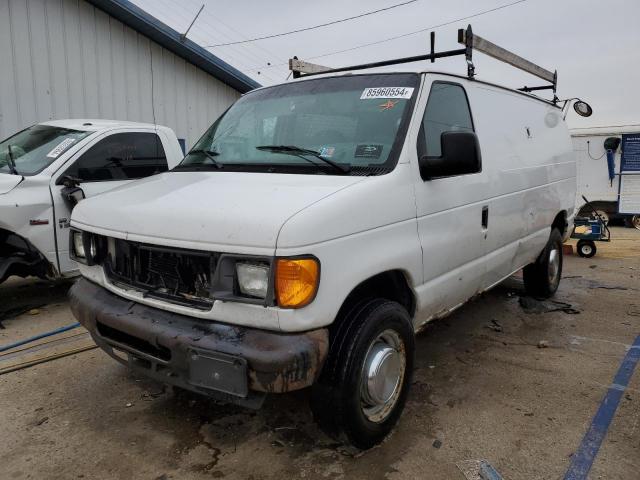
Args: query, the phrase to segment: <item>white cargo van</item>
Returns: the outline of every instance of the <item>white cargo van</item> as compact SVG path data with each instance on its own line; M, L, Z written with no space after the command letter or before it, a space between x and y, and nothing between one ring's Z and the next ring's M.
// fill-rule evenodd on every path
M183 156L179 143L173 131L167 127L131 122L74 119L44 122L27 128L0 142L0 283L13 275L24 277L32 275L51 280L77 274L77 264L69 258L69 231L71 210L79 199L96 195L123 185L135 179L166 171L179 163Z
M104 351L138 371L163 382L228 401L257 407L266 393L281 393L312 386L312 410L321 427L363 449L382 440L399 418L411 383L414 353L414 333L428 321L443 316L522 268L527 291L542 298L555 294L562 272L562 240L570 232L576 187L574 153L560 106L529 94L453 74L430 72L335 74L344 70L366 70L367 64L256 90L245 95L217 120L175 169L79 204L72 216L72 256L80 262L83 278L70 290L71 309Z

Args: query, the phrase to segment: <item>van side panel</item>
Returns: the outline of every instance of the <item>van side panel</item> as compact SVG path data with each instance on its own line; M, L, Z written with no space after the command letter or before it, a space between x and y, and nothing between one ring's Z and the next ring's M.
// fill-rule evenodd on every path
M485 172L424 180L420 174L417 146L422 134L421 127L428 102L434 84L450 84L455 88L462 87L469 98L469 81L444 75L428 74L413 118L406 154L411 158L414 184L418 234L422 249L424 283L416 286L417 310L413 325L417 328L430 319L441 316L470 298L480 290L486 271L484 260L484 234L482 223L484 201L490 194L488 179ZM470 114L475 125L476 112L470 101ZM439 119L431 118L434 123L441 124Z
M573 213L576 184L576 165L570 137L560 109L541 101L516 93L481 84L472 84L468 86L470 102L473 111L483 159L483 171L488 178L490 194L486 201L489 211L489 224L485 241L485 249L487 272L483 286L487 288L534 260L547 242L553 220L559 212L564 211L568 217Z

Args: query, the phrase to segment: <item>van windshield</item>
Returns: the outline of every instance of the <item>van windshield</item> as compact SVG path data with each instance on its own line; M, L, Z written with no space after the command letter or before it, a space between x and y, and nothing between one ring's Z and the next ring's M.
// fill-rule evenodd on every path
M363 175L386 173L394 168L406 132L411 111L418 92L418 74L387 74L355 75L307 80L261 89L246 95L240 99L215 122L174 170L219 170Z
M93 133L92 131L81 131L45 125L34 125L0 142L0 173L5 173L29 176L38 173L49 165L74 144Z

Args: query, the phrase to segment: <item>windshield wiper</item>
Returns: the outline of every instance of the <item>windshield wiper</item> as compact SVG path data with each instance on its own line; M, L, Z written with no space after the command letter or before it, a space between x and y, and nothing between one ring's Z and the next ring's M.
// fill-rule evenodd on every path
M216 160L214 157L220 155L220 153L204 149L197 149L195 150L191 150L188 154L195 153L200 153L206 156L218 170L224 168L224 165ZM175 167L177 168L181 166L185 168L193 166L207 166L204 164L188 164L182 165L182 164Z
M15 161L13 157L12 148L10 144L7 145L8 154L6 158L7 158L7 166L8 166L11 173L15 175L19 175L18 170L17 172Z
M264 145L254 147L259 150L279 153L290 154L305 158L304 155L310 155L324 162L344 174L351 172L350 166L341 165L320 155L317 151L291 145Z

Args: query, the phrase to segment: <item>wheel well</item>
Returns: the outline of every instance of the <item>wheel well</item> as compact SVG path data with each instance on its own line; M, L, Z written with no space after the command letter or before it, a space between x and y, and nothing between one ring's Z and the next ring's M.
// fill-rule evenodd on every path
M343 303L338 314L337 319L342 318L350 309L354 305L358 302L366 298L384 298L390 300L395 301L404 306L411 317L414 315L416 306L415 298L404 273L399 270L390 270L376 275L362 282L351 291Z
M561 234L564 238L568 225L567 224L567 217L566 212L562 211L562 212L558 213L553 221L552 225L552 229L557 228Z
M49 275L53 276L53 268L39 250L31 244L28 239L22 237L15 233L5 229L0 229L0 284L10 276L16 275L24 278L31 275L45 279Z

